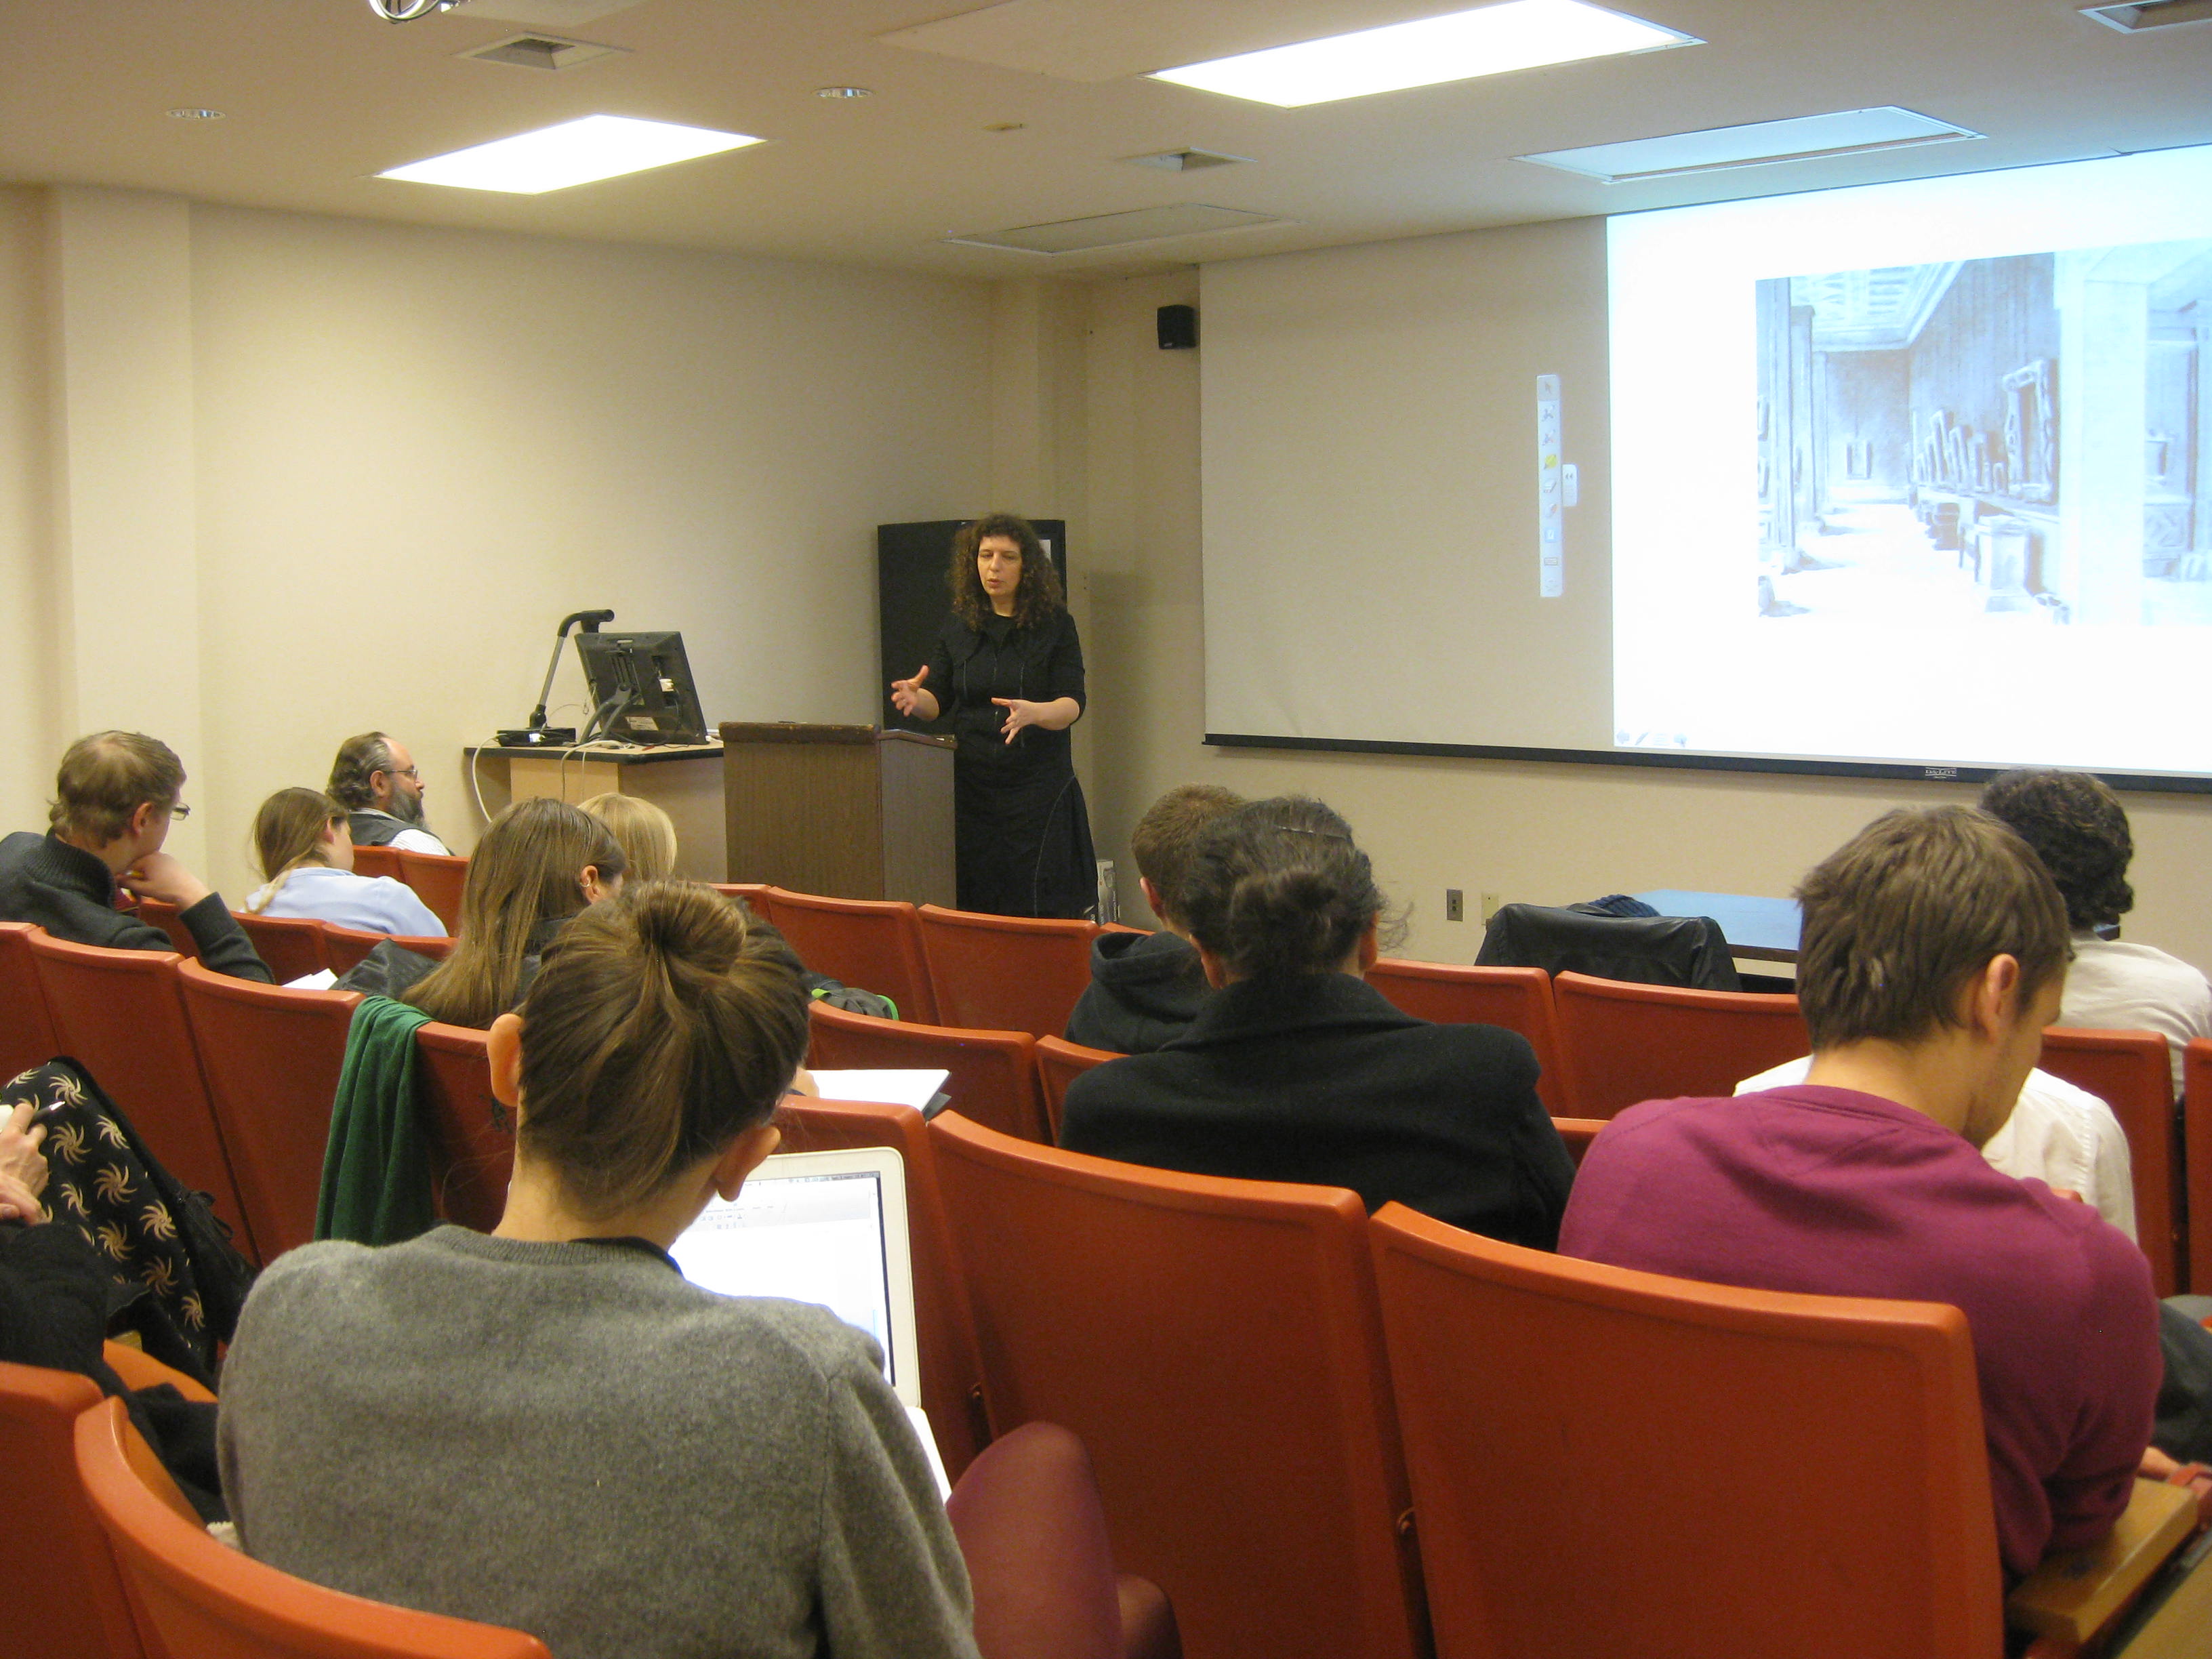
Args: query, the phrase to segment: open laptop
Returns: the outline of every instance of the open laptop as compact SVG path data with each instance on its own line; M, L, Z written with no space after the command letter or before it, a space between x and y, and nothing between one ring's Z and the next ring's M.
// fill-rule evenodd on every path
M734 1200L714 1200L669 1252L688 1280L724 1295L782 1297L821 1305L874 1338L884 1353L885 1377L915 1422L942 1494L951 1490L921 1402L903 1163L896 1149L884 1147L773 1155L752 1173Z

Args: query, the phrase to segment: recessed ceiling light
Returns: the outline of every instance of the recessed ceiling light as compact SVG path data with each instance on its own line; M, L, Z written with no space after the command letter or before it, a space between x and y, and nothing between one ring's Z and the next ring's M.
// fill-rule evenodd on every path
M863 99L872 95L872 89L855 86L826 86L817 89L816 96L827 100L847 100Z
M377 177L510 193L537 194L724 152L763 142L745 135L617 116L592 115L385 171Z
M1609 55L1703 43L1697 38L1577 0L1505 0L1504 3L1248 53L1155 73L1153 78L1284 107L1297 106Z
M176 107L167 112L171 118L187 120L216 120L224 118L225 112L218 110L194 107Z
M1821 158L1980 137L1981 134L1897 106L1882 106L1729 126L1520 156L1514 158L1578 173L1612 184L1796 160Z

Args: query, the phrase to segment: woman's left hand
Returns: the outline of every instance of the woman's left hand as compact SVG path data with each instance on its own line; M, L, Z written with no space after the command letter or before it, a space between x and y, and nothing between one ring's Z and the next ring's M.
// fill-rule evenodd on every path
M1005 743L1012 744L1017 733L1026 727L1041 724L1041 717L1048 705L1033 701L1013 698L994 698L992 702L1008 711L1002 730Z

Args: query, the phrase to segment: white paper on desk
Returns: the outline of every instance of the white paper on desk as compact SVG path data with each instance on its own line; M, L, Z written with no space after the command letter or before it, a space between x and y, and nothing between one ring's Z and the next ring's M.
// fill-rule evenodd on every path
M327 989L334 987L337 975L333 970L325 969L303 975L293 981L285 982L284 988L313 989Z
M820 1097L828 1100L900 1103L922 1109L944 1086L950 1074L944 1069L832 1069L811 1072Z

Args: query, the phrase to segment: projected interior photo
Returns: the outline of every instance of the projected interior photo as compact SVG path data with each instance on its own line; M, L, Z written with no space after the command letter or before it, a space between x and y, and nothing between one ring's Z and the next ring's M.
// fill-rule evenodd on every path
M1808 617L1977 621L1996 627L2212 624L2212 520L2202 493L2211 472L2200 407L2212 306L2212 238L1830 271L1757 283L1759 614L1781 623ZM2095 533L2068 538L2063 498L2075 492L2094 505Z

